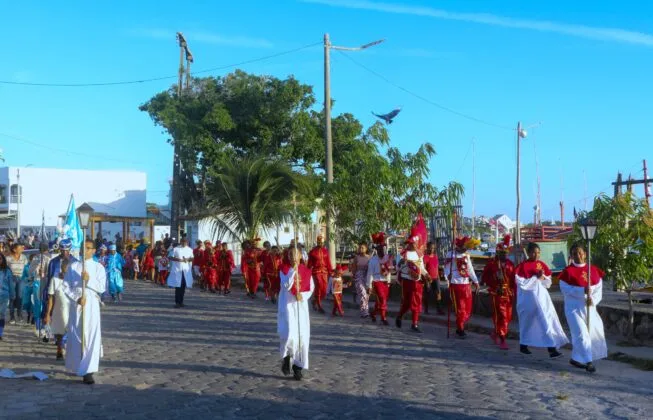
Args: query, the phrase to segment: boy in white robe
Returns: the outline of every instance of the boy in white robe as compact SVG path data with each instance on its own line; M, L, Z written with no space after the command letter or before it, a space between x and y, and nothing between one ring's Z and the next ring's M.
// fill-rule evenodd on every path
M564 297L566 318L570 329L573 349L571 357L570 364L578 368L584 369L591 373L597 371L592 362L607 357L607 346L604 335L603 323L596 309L602 298L602 279L604 275L603 271L589 264L589 282L588 278L588 265L586 261L586 254L582 245L576 244L571 248L572 264L565 268L560 276L560 288ZM590 321L589 330L587 324L588 304Z
M532 241L527 247L529 259L518 265L515 271L515 278L517 285L517 310L519 317L520 343L520 352L524 354L532 354L527 346L546 347L551 358L557 358L562 356L558 349L569 342L562 328L557 313L547 289L551 286L552 282L551 278L552 272L546 264L539 260L540 252L539 246Z
M64 277L63 288L65 294L70 300L70 308L68 330L68 339L66 347L66 369L72 373L83 377L83 382L90 385L95 383L93 376L99 369L99 360L102 355L100 311L100 299L106 288L106 272L104 267L92 259L95 252L95 245L93 241L89 240L84 242L85 253L84 267L82 262L73 262Z
M297 248L291 248L288 253L288 260L282 264L280 271L280 280L281 286L278 301L278 333L280 340L280 352L283 360L282 371L284 375L289 375L291 364L294 377L297 381L302 379L302 369L309 369L310 323L308 304L314 289L314 284L310 270L305 265L300 263L301 253Z

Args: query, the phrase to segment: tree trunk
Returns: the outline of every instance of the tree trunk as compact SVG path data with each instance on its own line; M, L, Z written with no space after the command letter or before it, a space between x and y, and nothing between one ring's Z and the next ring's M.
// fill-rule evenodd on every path
M632 287L627 292L629 309L628 326L628 341L635 341L634 313L634 308L632 294Z

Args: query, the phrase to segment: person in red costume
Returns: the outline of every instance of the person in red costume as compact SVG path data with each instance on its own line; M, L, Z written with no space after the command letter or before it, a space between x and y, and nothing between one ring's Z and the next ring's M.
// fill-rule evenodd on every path
M205 249L204 244L201 240L196 240L196 246L193 250L193 255L192 268L194 277L200 285L200 290L203 290L204 286L202 280L202 269L204 254Z
M216 257L213 247L210 245L205 248L202 269L203 277L205 281L205 285L208 291L215 293L217 288L218 280Z
M466 338L465 326L471 315L472 311L472 283L475 290L478 290L478 280L476 275L469 255L466 251L473 247L477 242L473 239L466 236L455 239L455 249L449 257L445 269L445 274L450 284L449 288L451 300L456 317L456 334L458 338Z
M266 301L269 301L271 296L269 286L270 284L267 278L267 271L265 268L265 263L268 258L271 249L271 245L269 241L265 241L263 244L263 250L259 254L259 260L263 266L261 274L261 280L263 284L264 292Z
M424 307L424 312L428 314L429 312L429 306L428 302L430 294L434 296L436 304L437 312L440 316L445 313L441 307L442 300L441 297L441 291L439 277L439 260L437 255L435 243L431 242L427 242L426 253L423 258L425 268L433 282L427 289L425 298L423 299Z
M330 279L328 291L327 293L331 293L333 296L333 303L332 316L338 315L342 317L344 316L344 312L342 302L342 295L343 289L349 287L349 284L344 284L343 278L343 274L347 266L337 265L334 270Z
M321 235L317 235L317 244L308 254L308 261L307 265L309 269L311 269L313 280L315 284L315 290L313 294L312 307L324 315L325 312L322 306L322 301L325 297L327 292L329 274L331 273L333 268L330 259L328 250L324 245L324 237Z
M406 247L402 254L402 262L398 271L398 276L399 280L402 285L402 302L399 313L395 321L396 326L401 329L402 323L402 318L408 311L412 311L412 321L411 330L418 333L422 332L418 325L419 321L419 315L422 309L422 301L424 284L431 281L430 277L423 264L423 253L426 242L427 233L425 224L421 215L419 215L417 220L411 231L410 235L406 241Z
M372 289L376 297L376 301L374 309L371 313L372 322L376 322L377 315L381 317L381 321L383 325L389 325L387 318L387 303L389 294L391 278L391 271L393 267L393 262L389 255L385 253L386 239L384 231L372 235L372 239L376 249L375 253L371 258L368 264L367 277L368 275L368 288Z
M219 294L223 293L225 296L232 292L230 290L231 282L231 276L232 272L235 267L234 258L232 253L228 248L227 242L223 242L220 247L220 251L217 253L216 258L218 274L218 284L217 288Z
M256 296L261 277L260 251L252 245L252 241L245 241L244 246L244 251L241 260L241 268L245 281L247 293L247 296L253 299L257 297ZM257 238L253 241L256 242Z
M265 274L265 278L267 283L266 286L272 303L276 304L280 290L280 283L279 270L282 263L282 258L280 254L278 246L272 246L269 253L263 258L263 266Z
M602 279L605 273L600 269L592 265L588 265L586 253L582 244L575 244L571 249L572 263L562 271L559 277L560 281L560 288L564 297L564 307L567 323L570 329L572 344L572 352L570 364L591 373L597 371L592 362L608 357L606 340L605 340L603 323L596 309L602 298ZM588 314L590 321L588 329L587 318Z
M495 258L488 261L482 274L482 282L488 286L488 290L492 301L494 331L491 335L492 340L503 350L510 350L505 340L508 332L509 323L511 322L514 299L516 295L515 270L515 266L507 257L510 250L510 235L505 235L502 242L497 244Z

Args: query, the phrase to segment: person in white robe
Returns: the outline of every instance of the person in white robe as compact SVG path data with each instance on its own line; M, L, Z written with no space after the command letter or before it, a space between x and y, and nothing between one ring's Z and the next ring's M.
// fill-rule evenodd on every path
M602 320L597 311L596 307L602 300L602 278L605 274L595 266L589 265L589 281L590 285L588 291L588 265L586 261L586 254L582 245L576 244L571 248L572 263L560 274L560 288L564 297L565 314L570 331L573 346L570 364L578 368L584 369L591 373L597 371L592 362L606 358L608 355ZM589 303L589 330L587 324L588 310Z
M184 299L186 288L192 288L193 283L192 262L194 257L192 248L188 247L188 242L186 238L182 238L179 245L173 249L172 254L169 258L171 266L171 269L167 281L168 287L175 287L175 307L180 308L184 307Z
M73 262L64 277L64 281L62 285L65 296L69 299L70 308L68 330L68 339L66 345L66 370L78 376L82 376L84 384L94 384L93 374L99 371L99 361L102 356L100 300L106 289L106 272L104 267L92 259L95 252L95 245L93 241L88 240L84 242L85 254L85 262Z
M551 286L552 282L551 278L552 272L546 264L539 260L540 252L539 246L532 241L527 247L527 252L529 259L518 265L515 271L515 277L517 285L517 310L519 318L520 342L520 353L531 354L528 346L541 347L546 347L551 358L557 358L562 356L558 349L569 342L568 338L563 330L553 303L547 289Z
M280 282L281 286L278 301L278 312L277 316L278 326L277 330L280 340L280 353L283 360L282 371L285 375L289 375L291 363L294 377L297 381L302 379L302 370L309 368L310 327L309 308L308 303L314 290L314 284L310 269L300 263L301 253L297 248L291 248L288 254L289 264L282 264L280 272Z

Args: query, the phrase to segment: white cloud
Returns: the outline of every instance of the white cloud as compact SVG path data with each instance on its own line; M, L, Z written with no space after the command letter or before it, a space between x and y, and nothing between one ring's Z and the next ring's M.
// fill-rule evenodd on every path
M273 43L267 39L243 36L226 35L208 32L196 31L183 31L184 35L190 44L197 42L201 43L247 48L273 48ZM176 40L176 31L159 28L136 28L127 32L133 36L155 39Z
M558 22L511 18L491 14L479 13L461 13L426 7L377 2L365 0L298 0L305 3L311 3L351 9L366 10L398 14L421 16L439 19L476 23L495 26L555 33L597 40L626 43L653 47L653 34L639 32L615 28L595 27L577 24L557 23Z

